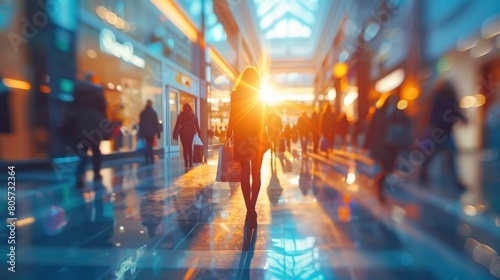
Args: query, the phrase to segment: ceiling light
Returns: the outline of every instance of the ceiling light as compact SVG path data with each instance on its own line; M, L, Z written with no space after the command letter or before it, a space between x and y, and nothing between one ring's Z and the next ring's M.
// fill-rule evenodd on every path
M92 59L95 59L97 56L97 54L95 50L89 49L88 51L87 49L87 53L86 51L88 57Z
M456 47L459 52L467 51L479 43L479 41L475 38L467 38L463 36L461 36L458 41Z
M114 25L117 23L118 18L116 14L110 11L109 10L106 14L106 21L111 24Z
M481 31L481 36L486 39L488 39L500 34L500 15L495 15L485 20L482 26Z
M477 107L483 106L486 103L486 99L485 95L481 94L476 94L474 95L475 101L475 102L474 106Z
M407 108L408 104L409 103L405 100L401 100L397 103L397 107L399 110L403 110Z
M339 62L343 62L347 61L350 55L348 51L345 50L341 52L339 56Z
M460 103L460 107L464 109L470 108L474 106L475 106L476 102L476 98L473 96L465 96L461 98Z
M402 69L397 69L383 78L378 81L375 85L375 89L379 92L381 93L385 93L394 89L401 85L404 80L405 76L405 71Z
M479 58L489 53L493 50L494 47L492 42L489 40L482 40L470 50L470 56L475 59Z
M108 11L104 6L99 6L96 8L96 12L98 16L102 19L105 19L106 17L106 15Z
M333 68L333 74L335 78L340 78L347 74L348 70L348 66L347 64L343 62L338 62L340 63L336 63Z
M29 82L13 79L7 78L3 78L3 81L4 85L10 88L18 89L23 90L30 90L31 88L31 86Z
M379 32L381 27L379 23L372 21L366 27L364 31L363 38L365 42L368 42L375 38L378 33Z
M419 89L415 87L410 87L412 88L408 88L404 93L404 98L408 100L412 100L416 99L419 95Z
M336 97L336 90L333 88L329 90L328 93L328 100L334 100Z

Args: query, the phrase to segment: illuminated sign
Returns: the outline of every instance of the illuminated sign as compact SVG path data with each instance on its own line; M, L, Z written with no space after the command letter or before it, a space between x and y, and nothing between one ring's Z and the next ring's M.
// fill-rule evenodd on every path
M186 76L181 73L178 73L176 76L175 81L187 87L191 87L191 80L190 78Z
M136 55L134 52L134 45L130 42L119 43L116 39L115 34L110 30L105 28L101 30L100 35L100 48L103 52L114 56L121 59L126 62L136 66L140 68L145 68L145 59Z

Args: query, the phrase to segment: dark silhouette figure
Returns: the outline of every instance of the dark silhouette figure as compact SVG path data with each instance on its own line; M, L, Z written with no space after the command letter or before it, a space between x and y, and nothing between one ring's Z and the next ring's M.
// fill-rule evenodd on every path
M434 90L434 100L431 111L428 132L431 133L436 130L441 130L446 140L440 143L436 143L436 151L427 156L422 164L420 178L419 178L422 183L426 183L428 179L428 167L435 155L439 152L447 151L449 155L447 158L449 166L451 167L451 176L457 183L458 188L462 191L465 187L460 183L457 172L456 159L457 148L452 133L452 128L458 121L467 122L467 120L461 111L456 96L456 92L452 85L449 81L442 81L437 84Z
M181 141L183 149L183 156L186 169L187 167L192 167L193 161L193 145L192 145L195 134L201 135L197 117L194 113L190 105L187 103L183 105L183 110L178 116L174 129L173 139L177 139L179 134Z
M371 156L380 166L381 170L375 179L375 185L376 193L380 201L384 201L384 193L383 188L387 178L387 175L394 170L397 158L400 152L400 148L386 142L386 138L388 131L390 125L398 124L402 124L406 126L410 125L409 120L404 111L397 109L398 95L390 95L385 101L381 108L377 109L371 117L370 115L369 126L364 147L369 151Z
M328 142L328 148L326 152L326 158L328 158L329 154L330 147L334 146L333 145L334 136L334 132L335 116L331 109L331 105L328 103L324 106L324 108L322 112L321 111L319 129L320 127L321 136L325 138Z
M343 113L338 116L336 123L336 133L340 138L340 147L342 148L344 145L347 146L347 138L349 130L349 122L345 113Z
M245 222L250 224L251 228L257 227L257 214L255 208L261 185L261 169L263 154L270 146L266 134L266 127L268 110L266 106L259 98L260 84L260 77L255 67L246 67L238 77L231 95L230 114L226 138L233 137L234 147L234 158L240 162L241 166L241 186L247 210ZM250 176L253 181L250 183Z
M145 109L140 113L139 128L139 137L144 138L146 142L146 146L145 159L146 164L154 163L153 150L153 140L156 135L160 140L161 134L160 125L158 119L157 113L155 111L152 107L152 100L147 100Z
M291 145L292 133L292 129L290 125L291 124L287 124L284 129L284 132L283 132L286 142L286 148L290 153L291 151Z
M318 149L320 133L319 125L320 121L319 115L315 110L312 114L310 119L311 125L312 142L313 146L313 152L317 154L318 153Z
M297 128L301 145L302 153L303 158L307 155L307 151L308 141L310 136L309 135L311 131L311 124L309 119L306 113L304 111L299 118L297 122Z
M88 150L91 149L93 162L94 182L101 179L100 171L102 163L102 155L99 147L105 133L111 133L112 129L111 125L106 117L106 103L102 87L94 83L95 77L93 73L87 73L84 80L76 82L74 100L71 106L70 119L72 123L70 133L81 159L77 168L77 187L84 187L84 173L88 158L86 155Z
M278 153L280 142L281 131L282 123L281 119L273 110L270 114L269 118L268 129L267 131L269 140L271 145L271 152L276 156Z

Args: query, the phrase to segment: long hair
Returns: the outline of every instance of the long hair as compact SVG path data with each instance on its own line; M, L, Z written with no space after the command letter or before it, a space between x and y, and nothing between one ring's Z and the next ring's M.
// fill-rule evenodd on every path
M231 94L231 102L230 106L231 110L231 116L234 120L236 126L243 124L257 127L260 125L252 124L252 120L256 120L256 114L263 114L263 103L260 99L261 80L256 68L249 66L244 69L237 78L236 82ZM251 127L247 128L251 130Z
M193 110L189 103L185 103L184 105L183 103L183 108L182 112L186 114L191 113L193 113Z
M232 100L239 99L244 99L259 98L261 81L260 77L256 68L251 66L248 66L243 70L235 81L235 85L231 94Z

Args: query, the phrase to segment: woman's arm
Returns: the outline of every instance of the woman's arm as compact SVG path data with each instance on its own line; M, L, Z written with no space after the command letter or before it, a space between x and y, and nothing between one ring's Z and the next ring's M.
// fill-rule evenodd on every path
M199 136L201 136L199 125L198 120L198 118L196 118L195 121L195 128Z
M179 135L180 129L179 117L178 115L175 126L174 127L173 134L172 136L174 140L177 140Z
M228 126L225 137L226 137L226 139L230 138L232 136L234 127L233 128L234 124L234 121L232 115L232 113L230 113L229 117Z

